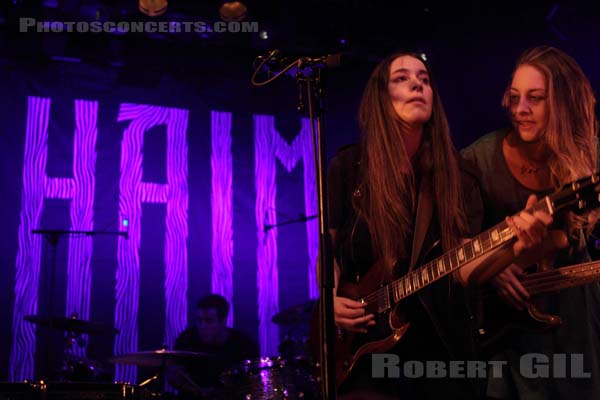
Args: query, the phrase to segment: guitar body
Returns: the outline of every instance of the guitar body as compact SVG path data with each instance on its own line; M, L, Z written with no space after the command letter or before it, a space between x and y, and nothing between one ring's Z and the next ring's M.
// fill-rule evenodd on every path
M484 356L491 356L495 350L501 345L503 339L509 334L521 331L533 333L539 333L554 328L562 323L561 317L544 312L544 295L536 295L530 292L532 296L523 310L518 310L498 296L495 288L490 288L490 296L480 300L477 309L479 324L479 337L480 349ZM541 273L546 273L553 270L551 263L558 251L567 247L568 243L565 233L559 230L552 230L539 248L531 251L516 261L521 265L532 265L528 270L532 276ZM527 277L525 277L522 283L526 282Z
M400 341L410 326L410 324L399 309L397 305L386 311L381 312L377 303L369 303L365 310L367 314L374 313L376 324L368 327L368 333L358 333L337 329L334 341L336 380L336 386L340 387L349 377L353 369L361 358L373 353L386 353ZM364 298L389 282L391 278L382 263L376 263L361 279L359 283L340 282L336 296L354 299ZM320 326L318 307L312 318L310 340L311 352L315 360L319 360L319 338ZM317 376L320 371L316 370Z
M375 326L368 326L368 333L355 333L338 329L335 336L336 382L337 387L347 380L358 361L370 353L388 351L400 341L410 326L407 318L399 309L403 300L425 287L458 270L478 258L483 257L502 246L507 245L515 238L515 234L505 220L442 255L411 271L398 279L394 279L388 268L380 262L373 265L365 275L357 283L340 282L336 295L366 302L365 313L375 315ZM595 174L565 185L557 192L541 199L526 212L542 211L552 214L564 209L581 209L598 207L600 188L600 176ZM497 339L496 333L504 332L511 320L522 320L530 324L534 321L533 329L537 330L561 323L559 318L544 314L534 302L528 307L527 318L515 313L502 303L495 306L502 307L505 311L487 311L480 313L481 321L489 320L491 324L488 328L482 326L481 331L489 336L482 341L491 343ZM312 319L310 343L311 351L317 367L321 365L320 354L320 335L321 329L319 316L316 312ZM492 267L481 273L472 275L468 282L476 285L488 279L500 271L513 261L511 256L509 260L499 259L497 266L492 263ZM503 313L509 316L493 328L493 320L489 316ZM566 239L564 235L558 241L566 246ZM540 246L543 253L546 249L546 242ZM556 238L551 233L550 242ZM533 261L526 263L520 265L532 265ZM479 308L495 307L491 305Z
M498 296L494 296L481 302L478 309L479 319L479 338L480 350L484 357L491 356L502 346L504 340L512 333L524 332L535 333L541 333L562 324L561 317L545 313L543 303L543 296L534 296L528 301L525 309L519 310L506 303Z

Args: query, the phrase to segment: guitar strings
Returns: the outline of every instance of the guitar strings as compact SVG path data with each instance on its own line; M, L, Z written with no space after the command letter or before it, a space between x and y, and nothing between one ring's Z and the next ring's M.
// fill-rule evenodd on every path
M444 273L428 281L430 284L448 274L459 268L452 268L452 264L450 261L450 255L453 254L455 258L459 249L464 249L467 245L471 245L476 240L474 239L466 243L451 250L442 256L428 263L414 271L408 273L402 277L376 290L362 299L367 304L375 302L380 303L380 300L384 300L390 286L394 289L402 283L404 287L408 286L404 282L409 281L411 284L411 290L405 290L403 294L399 296L398 300L405 298L419 290L426 285L419 284L416 290L412 284L415 279L419 282L419 278L417 276L427 269L431 269L433 273L437 268L436 266L441 259L446 259L451 267L449 271L444 268ZM479 239L481 248L485 248L491 246L485 253L503 244L516 236L514 232L504 221L495 227L477 236L478 237L487 236L487 239ZM491 233L494 229L499 231L500 241L495 245ZM477 258L473 257L469 262ZM482 252L479 256L483 255Z
M523 287L527 290L536 293L546 291L551 291L555 287L557 283L564 283L568 285L571 281L576 280L581 282L580 284L590 283L600 279L600 267L596 261L591 263L583 264L576 267L565 267L565 269L557 269L528 275L521 280ZM495 295L495 289L489 287L481 291L481 297L486 298L491 295ZM567 269L567 274L563 273Z
M361 299L368 304L375 303L380 304L389 294L388 288L391 287L394 292L391 297L400 292L397 291L398 285L402 284L403 288L411 288L405 291L394 300L398 301L405 298L427 285L423 284L423 271L429 268L434 272L435 265L442 259L447 259L450 261L450 255L454 254L455 258L458 250L474 243L474 239L466 243L451 250L447 253L428 263L414 271L409 272L404 276L378 289L372 293ZM503 244L516 236L514 231L504 222L501 223L483 233L478 235L477 238L487 233L488 239L479 239L482 249L494 241L491 237L490 232L495 229L500 230L500 242L495 246L490 247L486 252ZM593 175L579 180L573 183L564 185L562 190L552 195L553 198L557 198L565 188L570 187L570 191L580 191L585 180L591 180L592 185L599 179ZM533 211L543 210L550 212L547 208L547 196L542 199L529 210ZM432 279L428 279L428 284L433 282L441 278L458 269L452 267L452 263L450 262L451 269L447 272L444 265L444 272L440 275ZM416 290L412 284L415 280L418 284ZM507 237L502 237L508 228L509 233ZM555 212L556 210L555 201L551 201ZM589 187L589 182L583 185L583 187ZM419 273L421 276L421 282L419 282ZM593 187L594 192L598 191ZM405 285L408 280L409 285ZM576 189L575 184L578 186Z

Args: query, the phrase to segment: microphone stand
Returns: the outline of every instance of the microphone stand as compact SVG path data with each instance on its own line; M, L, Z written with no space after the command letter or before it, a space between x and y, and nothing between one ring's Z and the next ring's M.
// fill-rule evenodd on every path
M306 104L302 100L305 95L310 123L314 157L317 189L319 233L319 247L320 299L319 303L320 351L321 392L323 400L336 400L334 337L335 333L333 307L334 274L331 238L328 228L327 189L325 172L326 168L326 150L324 121L325 115L325 73L327 65L323 60L327 57L317 58L300 58L290 63L265 82L257 82L256 77L259 71L280 52L274 50L261 60L252 77L252 83L256 86L262 86L291 70L295 77L298 85L299 95L298 111L303 112Z
M331 238L328 227L327 190L325 173L326 167L326 147L324 131L324 85L322 77L323 70L319 68L313 80L307 78L306 83L309 116L313 141L313 148L315 155L315 167L317 186L319 225L319 251L320 279L321 283L319 308L320 318L320 342L321 377L322 395L325 400L336 399L335 368L334 337L335 333L333 307L333 293L335 285L334 277L332 247ZM313 96L317 104L316 114L313 103ZM313 120L316 120L316 135L315 137Z
M275 224L265 224L264 227L264 231L265 233L274 228L277 227L288 225L300 222L306 222L306 221L314 219L318 217L318 215L305 216L303 215L297 219L293 219L285 221Z
M52 250L51 258L48 264L45 256L45 263L47 276L46 281L47 288L46 299L46 313L48 318L52 318L54 313L54 300L56 264L57 248L60 236L83 236L106 235L122 236L128 239L128 231L87 231L75 230L53 229L32 229L31 233L45 236L47 242L51 244ZM44 361L45 367L45 373L48 374L50 366L50 350L51 346L46 346ZM48 338L48 344L51 344Z

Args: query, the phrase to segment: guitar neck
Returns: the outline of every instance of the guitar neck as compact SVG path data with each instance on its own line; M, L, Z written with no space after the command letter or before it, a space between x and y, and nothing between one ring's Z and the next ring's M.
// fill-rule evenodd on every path
M466 243L456 247L445 254L410 272L404 276L380 288L361 300L374 306L378 312L385 312L398 302L476 259L507 243L514 238L515 234L504 220L494 227L476 236ZM544 211L552 216L556 211L569 207L575 207L581 210L591 205L597 207L600 200L598 197L600 177L594 174L565 185L558 191L541 199L531 208L526 212Z
M557 291L594 282L600 280L600 260L591 262L565 267L555 269L548 271L530 274L522 279L522 283L526 290L532 295Z
M412 271L400 278L387 285L392 294L394 301L397 302L458 269L479 257L486 254L513 239L515 235L511 228L504 221L493 228L478 235L466 243L451 250L443 255Z
M412 271L400 278L382 287L364 300L370 303L376 303L378 311L385 311L398 302L476 259L488 253L513 239L516 235L504 220L492 228L479 234L467 242L456 247L443 255ZM547 196L538 201L535 206L528 210L529 212L542 211L552 214L554 210L551 199Z

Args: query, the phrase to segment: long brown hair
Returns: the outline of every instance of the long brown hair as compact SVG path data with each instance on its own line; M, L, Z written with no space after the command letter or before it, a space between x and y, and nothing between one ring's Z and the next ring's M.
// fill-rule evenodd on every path
M542 73L545 77L547 89L547 109L548 121L542 139L550 150L550 157L548 161L553 185L557 188L571 181L591 174L596 169L597 157L597 123L594 111L596 101L589 81L580 67L574 59L562 51L550 46L538 46L524 52L517 61L514 71L524 65L530 65ZM504 95L502 104L507 110L510 106L510 84Z
M561 50L548 46L538 46L524 52L517 61L515 71L522 65L530 65L542 73L545 77L547 89L547 109L548 121L542 139L550 151L550 156L548 160L552 182L556 189L573 180L589 175L596 170L598 154L597 139L598 128L594 110L596 102L589 80L575 60ZM569 234L574 240L579 240L581 229L585 229L585 235L589 235L600 217L600 212L594 211L580 215L570 212L566 215ZM502 105L509 109L510 85L504 95Z
M416 196L415 167L422 176L431 175L432 190L439 223L443 248L448 249L456 245L459 235L464 231L466 224L462 206L462 198L460 189L460 175L456 151L452 143L447 119L429 67L419 55L411 53L395 53L383 60L373 71L368 81L360 104L359 119L362 136L359 186L363 194L354 204L357 214L363 217L370 231L375 255L384 259L390 266L397 258L408 256ZM411 165L402 137L402 124L393 108L388 89L391 63L400 56L414 57L424 64L428 71L433 94L432 116L424 126L420 148L415 158L417 165Z

